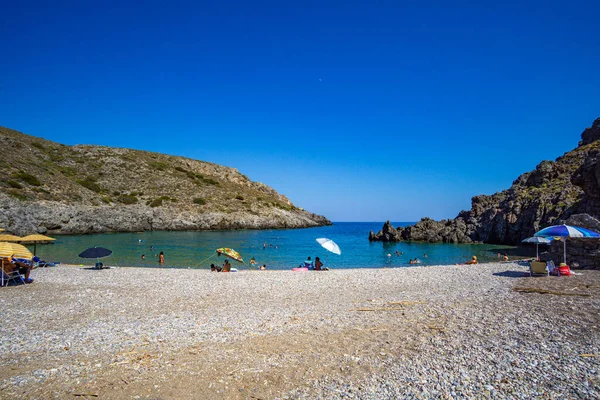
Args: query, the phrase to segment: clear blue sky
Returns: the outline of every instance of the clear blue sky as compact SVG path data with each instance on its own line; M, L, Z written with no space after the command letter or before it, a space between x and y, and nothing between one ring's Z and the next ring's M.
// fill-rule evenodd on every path
M436 219L455 217L461 209L469 209L471 196L507 189L518 175L534 168L543 159L553 159L576 146L582 130L600 115L600 35L598 31L599 2L510 1L498 2L455 1L451 2L349 1L261 2L80 1L4 2L0 16L0 125L66 144L93 144L140 149L190 157L230 166L288 196L296 205L338 221L415 221L426 215Z

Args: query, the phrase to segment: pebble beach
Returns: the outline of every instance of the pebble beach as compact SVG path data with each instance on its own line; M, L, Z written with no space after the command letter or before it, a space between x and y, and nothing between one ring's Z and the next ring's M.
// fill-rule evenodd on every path
M302 273L287 271L244 271L229 274L190 269L114 268L97 271L80 265L36 269L32 273L35 283L0 288L2 319L0 330L0 398L47 399L80 398L117 399L195 399L212 398L255 399L524 398L600 398L600 271L585 270L572 277L527 277L528 268L515 262L490 264L382 269L350 269Z

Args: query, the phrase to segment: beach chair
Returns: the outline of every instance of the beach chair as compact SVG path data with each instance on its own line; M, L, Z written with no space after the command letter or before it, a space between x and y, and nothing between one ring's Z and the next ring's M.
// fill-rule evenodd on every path
M39 257L35 256L34 256L32 260L34 264L33 264L35 268L40 267L53 267L60 263L51 262L47 262L40 259Z
M549 276L549 271L547 266L545 262L532 261L529 266L530 268L530 276L537 275L544 275Z
M558 268L557 268L552 260L546 262L547 270L548 268L548 273L552 275L559 275L558 270Z
M12 281L19 281L25 285L25 279L20 273L18 269L13 270L9 272L9 267L11 264L5 261L1 264L2 266L0 271L1 277L1 286L7 286Z

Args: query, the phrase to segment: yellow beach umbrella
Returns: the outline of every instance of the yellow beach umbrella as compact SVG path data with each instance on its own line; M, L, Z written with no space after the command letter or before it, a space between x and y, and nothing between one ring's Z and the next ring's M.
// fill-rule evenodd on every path
M39 242L46 242L55 241L56 239L54 238L39 234L33 234L21 238L20 242L26 242L33 243L34 245L34 250L33 254L35 255L36 253L36 249L38 241Z
M0 232L3 232L5 230L2 228L0 228Z
M13 253L12 252L12 243L4 242L0 242L0 257L11 257Z
M0 242L0 257L8 258L12 256L16 258L21 258L29 260L33 259L33 254L24 246L16 243Z
M54 238L39 234L31 234L33 235L28 235L21 238L20 242L41 242L52 241L57 240Z
M0 242L18 242L22 240L22 238L14 235L8 234L0 234Z

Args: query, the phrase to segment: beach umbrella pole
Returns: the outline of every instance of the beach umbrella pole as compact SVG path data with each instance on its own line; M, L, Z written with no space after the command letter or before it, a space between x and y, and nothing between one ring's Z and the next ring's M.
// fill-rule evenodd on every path
M214 253L213 255L212 255L205 259L201 261L200 262L199 264L201 265L202 264L208 260L216 256L215 255Z
M565 265L566 263L566 240L567 242L566 238L567 239L565 236L564 241L564 253L563 258Z

